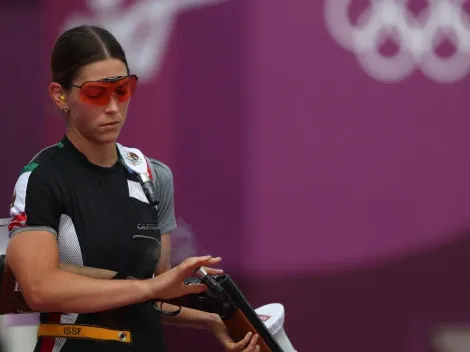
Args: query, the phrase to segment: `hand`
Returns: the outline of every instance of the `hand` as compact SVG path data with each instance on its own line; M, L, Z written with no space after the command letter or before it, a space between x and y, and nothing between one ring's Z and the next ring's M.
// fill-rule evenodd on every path
M259 336L255 334L254 337L251 332L247 333L243 339L239 342L235 342L230 336L228 330L222 320L218 315L214 315L214 319L211 324L210 329L214 334L220 343L221 342L227 352L256 352L260 351L260 347L257 343Z
M184 280L194 275L194 270L202 266L208 266L216 264L220 262L222 258L213 258L209 255L204 257L189 257L177 266L151 279L147 280L148 285L149 299L171 299L190 294L202 293L208 289L204 284L195 284L185 285Z
M225 272L221 269L219 269L207 267L202 267L207 273L208 274L212 276L215 275L221 275Z

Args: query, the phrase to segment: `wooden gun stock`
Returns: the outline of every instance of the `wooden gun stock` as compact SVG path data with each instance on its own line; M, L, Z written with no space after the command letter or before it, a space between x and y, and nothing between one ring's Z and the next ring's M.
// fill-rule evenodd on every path
M227 328L231 337L236 341L240 341L245 337L248 332L252 332L254 334L260 334L258 332L250 321L240 309L237 309L230 318L224 318L223 321ZM271 348L267 344L264 338L260 335L258 342L258 345L260 345L260 352L272 352Z

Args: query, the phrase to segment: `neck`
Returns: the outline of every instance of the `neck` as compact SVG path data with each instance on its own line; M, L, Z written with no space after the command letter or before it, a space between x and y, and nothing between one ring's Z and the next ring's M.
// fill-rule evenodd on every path
M115 142L104 144L93 143L93 142L87 139L82 135L70 128L66 133L66 134L71 143L92 163L98 166L105 167L111 167L116 163L118 159L118 155Z

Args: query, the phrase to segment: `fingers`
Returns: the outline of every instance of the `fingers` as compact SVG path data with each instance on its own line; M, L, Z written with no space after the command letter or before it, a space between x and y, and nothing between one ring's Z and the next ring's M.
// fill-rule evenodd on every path
M259 339L259 335L254 335L251 339L248 345L243 351L246 352L256 352L260 351L260 347L257 343Z
M252 337L252 332L248 332L242 340L238 342L234 345L234 350L238 351L242 351L249 343Z
M193 267L202 266L203 262L204 264L206 263L213 258L210 256L201 256L199 257L190 257L184 260L180 265L186 268Z
M258 343L259 335L253 335L253 333L249 332L248 332L242 340L233 345L233 351L253 352L257 352L260 350L260 346L256 344Z
M194 257L188 258L180 264L180 267L186 272L191 272L198 268L199 267L204 266L208 266L216 264L220 262L221 258L220 257L216 258L212 258L211 256L205 256L201 257Z
M221 269L212 268L208 267L203 267L204 270L210 275L220 275L224 273L225 272Z
M222 258L220 257L214 257L216 258L211 258L211 260L209 262L211 265L216 264L222 261Z
M212 258L211 256L210 259L205 262L204 265L205 265L211 266L219 263L223 260L222 259L221 257Z
M196 294L204 292L208 289L207 288L205 285L201 284L188 284L190 285L185 285L183 291L185 292L181 295L193 294Z

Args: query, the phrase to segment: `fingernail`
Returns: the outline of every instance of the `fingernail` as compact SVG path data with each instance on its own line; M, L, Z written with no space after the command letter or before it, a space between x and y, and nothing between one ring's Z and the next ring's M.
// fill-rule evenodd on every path
M256 339L257 342L259 338L259 335L256 335L255 339ZM259 346L258 345L258 347L259 347Z
M260 351L260 345L258 345L257 344L256 351Z

